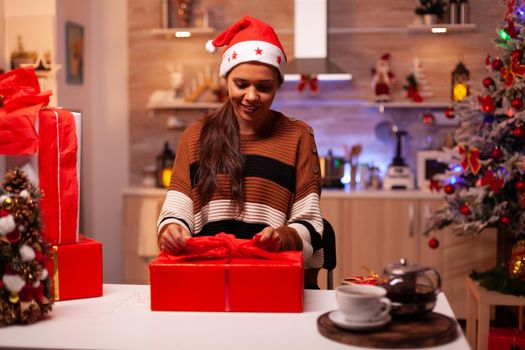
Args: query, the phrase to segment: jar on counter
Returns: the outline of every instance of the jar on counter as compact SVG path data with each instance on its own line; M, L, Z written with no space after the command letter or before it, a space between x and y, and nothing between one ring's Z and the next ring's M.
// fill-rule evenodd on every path
M382 188L382 184L381 180L380 171L378 167L376 166L369 167L368 183L367 187L370 189L378 189Z

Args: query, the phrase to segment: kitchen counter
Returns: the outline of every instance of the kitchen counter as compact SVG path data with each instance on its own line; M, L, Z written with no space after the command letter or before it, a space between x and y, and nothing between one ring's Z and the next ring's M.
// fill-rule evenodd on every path
M443 193L439 193L417 190L397 190L393 191L383 190L358 190L340 189L322 188L322 198L368 198L375 199L379 198L400 199L440 199L443 197ZM128 187L124 189L123 194L129 196L139 196L164 197L167 189L143 187Z
M345 345L328 339L319 334L316 323L319 316L326 312L336 309L335 291L320 291L306 290L304 296L304 313L248 313L200 312L150 312L150 285L104 285L104 293L103 297L56 302L49 318L29 326L15 325L0 329L0 348L67 349L245 349L259 350L268 349L348 349L365 349L367 348ZM469 349L466 339L458 326L458 338L452 342L438 347L431 347L427 349L457 350ZM455 318L444 294L439 293L435 311Z

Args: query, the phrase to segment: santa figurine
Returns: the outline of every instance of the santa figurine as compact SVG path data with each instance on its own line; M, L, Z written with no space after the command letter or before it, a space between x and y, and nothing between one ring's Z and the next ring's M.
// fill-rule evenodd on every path
M390 54L386 53L380 57L381 58L377 61L376 68L372 69L373 76L371 84L373 89L374 89L376 102L386 102L390 100L390 88L395 82L395 78L394 74L390 71L390 67L389 62Z

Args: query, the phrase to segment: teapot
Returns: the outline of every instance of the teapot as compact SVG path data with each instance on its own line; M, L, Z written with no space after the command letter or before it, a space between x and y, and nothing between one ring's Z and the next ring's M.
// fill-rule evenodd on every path
M391 313L395 315L421 315L426 313L432 311L436 303L437 294L440 292L441 280L439 273L435 269L415 264L410 264L405 258L401 258L399 262L387 265L384 270L384 274L386 279L383 287L387 289L387 296L391 301L392 306Z

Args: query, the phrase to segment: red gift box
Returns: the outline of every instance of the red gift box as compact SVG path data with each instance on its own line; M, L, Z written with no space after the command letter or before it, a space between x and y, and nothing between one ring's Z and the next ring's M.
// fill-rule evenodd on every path
M56 245L52 246L53 258L48 261L47 269L52 277L52 288L54 292L55 301L102 296L102 243L81 235L78 243L63 245Z
M42 109L39 114L39 130L38 167L40 188L43 195L40 201L41 215L43 226L43 234L46 240L52 244L70 244L78 241L79 195L79 184L77 174L77 158L78 154L77 123L72 113L64 109Z
M40 200L41 218L43 225L43 235L50 244L69 244L78 242L79 194L78 167L80 157L77 136L80 126L80 114L75 114L63 109L54 108L37 110L38 118L38 125L37 154L29 155L23 154L24 150L20 148L20 154L8 156L5 161L6 169L18 167L27 172L34 185L39 187L43 195ZM0 155L8 150L0 146ZM0 174L2 167L0 163Z
M487 350L517 349L525 349L525 331L516 329L504 328L490 328L489 334L488 345Z
M172 256L162 253L150 264L151 306L152 311L220 311L243 312L303 312L304 274L302 252L271 253L271 258L245 258L239 257L216 259L203 258L189 259L184 256Z

